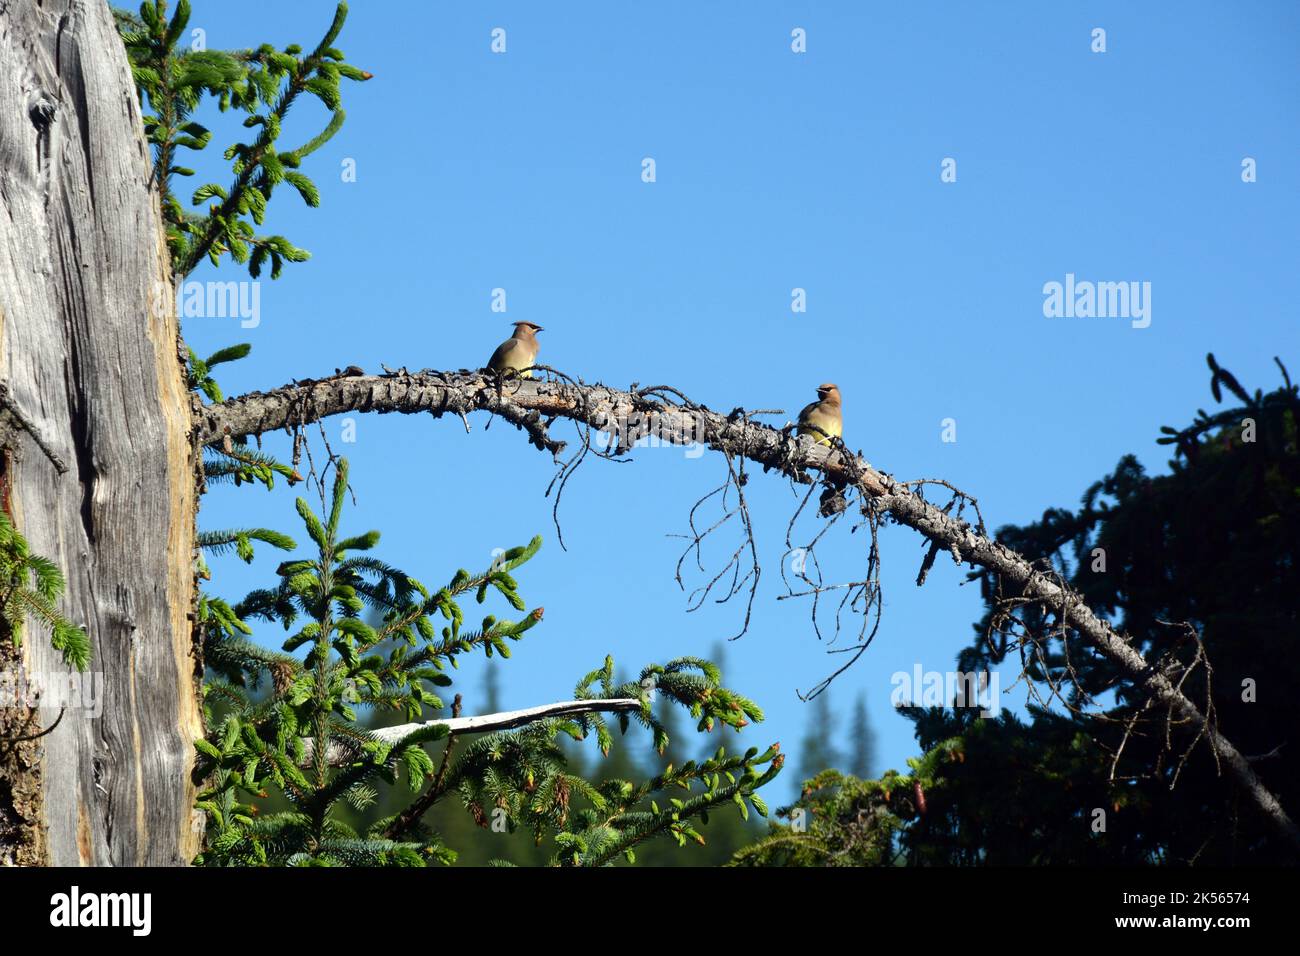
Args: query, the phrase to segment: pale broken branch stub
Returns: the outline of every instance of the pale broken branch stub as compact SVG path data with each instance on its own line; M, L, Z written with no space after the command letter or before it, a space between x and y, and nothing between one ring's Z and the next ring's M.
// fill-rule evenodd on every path
M443 725L450 734L482 733L513 729L544 720L600 713L618 713L638 710L644 705L638 698L614 698L610 699L579 699L550 703L522 709L467 717L456 717L377 728L368 731L368 738L392 745L397 745L418 731ZM328 763L337 765L351 757L343 746L331 743L327 756ZM313 751L313 739L304 738L304 761L310 761Z

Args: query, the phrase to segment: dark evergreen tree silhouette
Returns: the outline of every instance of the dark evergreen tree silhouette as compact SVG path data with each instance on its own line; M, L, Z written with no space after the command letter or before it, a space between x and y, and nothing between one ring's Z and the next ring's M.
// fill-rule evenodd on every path
M1201 727L1178 721L1146 699L1112 664L1073 638L1070 622L1048 608L1019 601L1020 593L989 572L976 573L988 610L958 658L958 670L968 672L1019 659L1034 695L1025 720L1006 713L988 720L973 709L907 708L923 752L904 772L864 781L827 772L799 805L779 811L783 818L800 809L811 825L801 831L776 823L769 841L741 855L745 863L1072 863L1173 864L1295 863L1295 853L1215 760ZM1269 393L1247 391L1210 356L1212 395L1236 402L1214 414L1202 410L1183 428L1163 427L1158 442L1174 450L1168 474L1150 476L1134 456L1125 455L1112 473L1088 487L1077 510L1051 508L1036 523L999 529L998 540L1062 577L1140 643L1143 654L1169 675L1239 744L1284 808L1300 805L1300 763L1290 691L1300 679L1300 659L1292 652L1300 626L1300 394L1279 360L1283 384Z
M866 778L873 775L877 760L877 744L875 731L871 725L867 708L865 690L856 698L852 716L852 722L850 736L850 749L846 770L858 778Z

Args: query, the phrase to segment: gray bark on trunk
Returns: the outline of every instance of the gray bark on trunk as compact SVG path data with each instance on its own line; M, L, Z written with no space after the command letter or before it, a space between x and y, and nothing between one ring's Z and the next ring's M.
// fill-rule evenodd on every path
M0 708L0 862L69 865L177 865L196 853L201 834L192 826L191 741L202 733L191 632L195 487L194 453L189 438L191 408L183 373L172 283L134 84L109 9L101 0L46 0L41 4L0 0L0 377L15 411L30 427L0 429L0 484L5 506L34 551L56 562L68 580L63 613L85 628L94 645L87 695L61 709L49 684L71 674L40 630L30 627L17 655L5 641L0 664L7 679L48 683L38 709ZM38 739L13 743L56 722L56 728Z

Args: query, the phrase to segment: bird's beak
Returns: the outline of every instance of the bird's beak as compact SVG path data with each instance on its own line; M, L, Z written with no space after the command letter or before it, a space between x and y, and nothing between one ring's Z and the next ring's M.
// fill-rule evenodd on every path
M536 332L544 331L544 328L539 326L534 325L533 327L533 331Z

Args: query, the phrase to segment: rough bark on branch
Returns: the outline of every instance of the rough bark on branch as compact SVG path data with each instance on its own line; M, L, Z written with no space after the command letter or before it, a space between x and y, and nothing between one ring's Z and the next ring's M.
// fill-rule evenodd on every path
M677 444L704 443L713 449L798 477L815 468L830 485L853 485L901 524L907 525L962 560L994 572L1063 614L1085 639L1179 717L1206 727L1206 736L1217 758L1292 846L1300 848L1300 830L1241 753L1164 674L1152 667L1130 642L1090 609L1075 592L1034 568L1028 560L874 468L864 458L753 421L740 409L726 415L696 405L666 401L667 388L624 391L601 385L514 379L502 381L482 371L408 373L404 371L377 376L345 375L288 385L267 393L252 393L205 407L196 419L196 441L201 445L303 425L331 415L356 411L467 415L474 411L489 411L525 430L534 445L558 455L565 445L551 438L548 426L553 419L568 419L616 435L616 448L629 448L643 434Z

